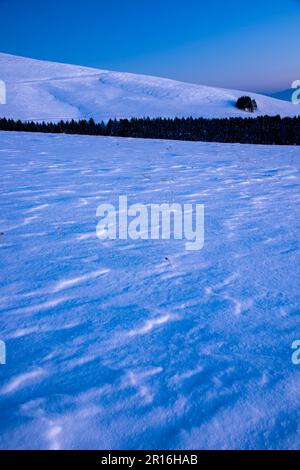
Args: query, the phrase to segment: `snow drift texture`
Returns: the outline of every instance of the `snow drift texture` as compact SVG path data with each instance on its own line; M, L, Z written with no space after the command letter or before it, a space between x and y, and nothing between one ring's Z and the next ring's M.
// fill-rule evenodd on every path
M97 121L117 117L183 117L187 116L200 117L215 117L248 116L250 114L235 109L235 102L239 96L247 94L256 99L259 110L255 115L272 115L291 116L300 114L299 108L291 103L285 102L269 97L241 91L227 90L192 84L184 83L162 78L101 70L90 68L36 60L4 54L0 54L0 79L7 83L7 104L0 107L0 116L5 117L10 117L15 119L52 120L93 117Z
M299 148L295 147L156 141L129 139L0 132L1 175L0 262L0 336L7 344L7 366L0 366L0 448L92 448L97 449L156 448L300 448L299 367L292 365L292 342L299 338L300 272L299 254L300 208ZM101 203L118 204L118 195L128 194L129 203L205 203L205 248L198 252L186 252L184 240L156 241L99 241L96 237L96 208Z

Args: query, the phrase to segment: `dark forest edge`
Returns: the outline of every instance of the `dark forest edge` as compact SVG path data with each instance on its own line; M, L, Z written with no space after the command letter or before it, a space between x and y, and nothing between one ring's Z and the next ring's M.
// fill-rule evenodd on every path
M200 118L139 118L110 120L106 123L102 122L97 123L92 119L88 120L49 122L22 121L4 118L0 119L0 130L9 131L15 131L70 134L104 136L161 139L230 143L285 145L300 145L300 116L282 118L278 115L273 117L269 116L261 116L254 118L216 118L212 119Z

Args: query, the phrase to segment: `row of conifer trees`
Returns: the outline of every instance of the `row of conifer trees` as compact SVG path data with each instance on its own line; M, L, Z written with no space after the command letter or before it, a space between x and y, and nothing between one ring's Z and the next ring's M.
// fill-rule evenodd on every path
M300 145L300 117L286 118L266 116L260 116L255 118L242 118L238 117L218 119L194 118L137 118L112 120L96 123L93 119L85 120L76 120L53 122L45 122L23 121L4 118L0 119L0 130L13 131L56 133L108 136L165 139L214 142L260 144Z

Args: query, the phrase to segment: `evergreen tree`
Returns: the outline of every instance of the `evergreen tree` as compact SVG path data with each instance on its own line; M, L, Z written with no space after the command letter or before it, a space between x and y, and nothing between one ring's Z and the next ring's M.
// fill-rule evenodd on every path
M257 104L255 100L256 99L252 99L248 96L243 96L237 99L236 106L238 109L250 112L255 112L253 111L257 110Z

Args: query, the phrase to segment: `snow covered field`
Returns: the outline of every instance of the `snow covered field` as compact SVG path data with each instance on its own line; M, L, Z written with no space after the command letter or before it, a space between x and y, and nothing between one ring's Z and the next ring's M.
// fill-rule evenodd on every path
M267 96L242 91L230 90L180 82L163 78L102 70L93 68L36 60L0 53L0 79L7 84L7 104L0 107L0 116L26 120L51 120L87 118L93 117L97 121L106 120L110 118L152 117L227 117L236 116L249 117L249 113L234 108L237 98L246 94L257 100L258 110L253 116L266 115L296 116L300 114L299 106Z
M300 274L299 253L300 211L300 148L137 140L112 138L14 133L0 132L1 184L0 247L1 251L0 316L0 337L7 345L7 364L0 367L0 448L98 449L205 448L300 448L300 369L291 363L291 343L299 337ZM95 236L97 206L104 202L117 204L118 195L127 194L130 203L191 202L205 204L205 248L197 252L186 252L183 241L99 241Z

